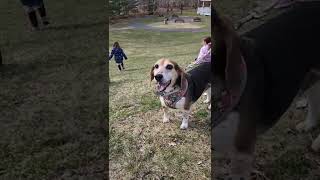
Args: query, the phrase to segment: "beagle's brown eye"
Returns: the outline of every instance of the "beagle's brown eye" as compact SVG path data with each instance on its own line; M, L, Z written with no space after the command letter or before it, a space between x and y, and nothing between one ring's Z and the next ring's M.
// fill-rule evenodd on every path
M171 64L168 64L166 67L166 69L170 70L174 68L173 67Z
M159 65L157 64L154 66L157 70L159 67Z

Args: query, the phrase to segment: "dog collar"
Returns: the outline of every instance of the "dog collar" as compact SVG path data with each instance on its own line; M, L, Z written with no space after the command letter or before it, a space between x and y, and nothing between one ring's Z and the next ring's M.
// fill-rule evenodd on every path
M185 79L182 83L181 87L178 89L174 89L173 91L169 92L156 92L156 94L162 97L163 97L165 105L169 107L175 109L175 107L176 103L184 97L185 97L187 91L188 85L188 81Z

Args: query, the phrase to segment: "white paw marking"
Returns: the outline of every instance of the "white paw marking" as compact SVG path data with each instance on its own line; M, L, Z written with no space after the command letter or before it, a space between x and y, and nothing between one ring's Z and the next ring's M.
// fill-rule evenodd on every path
M165 116L163 118L163 123L168 123L169 122L169 118Z
M188 127L188 123L182 123L180 127L180 129L187 129Z

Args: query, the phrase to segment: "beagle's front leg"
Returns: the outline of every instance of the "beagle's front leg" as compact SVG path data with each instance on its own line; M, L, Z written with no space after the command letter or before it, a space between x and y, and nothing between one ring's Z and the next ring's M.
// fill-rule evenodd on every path
M182 123L180 127L180 129L187 129L188 127L188 123L190 115L190 110L184 110L182 114L183 120L182 118Z
M204 95L206 95L206 100L202 103L209 103L211 100L211 87L209 88L205 91Z
M164 112L163 117L163 123L165 123L169 122L168 108L167 107L163 107L163 114Z

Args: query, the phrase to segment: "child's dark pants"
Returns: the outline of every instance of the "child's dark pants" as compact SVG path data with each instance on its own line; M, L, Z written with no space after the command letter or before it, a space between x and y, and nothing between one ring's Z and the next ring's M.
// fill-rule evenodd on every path
M122 63L120 64L118 64L118 68L120 71L125 69L124 66L124 64Z

